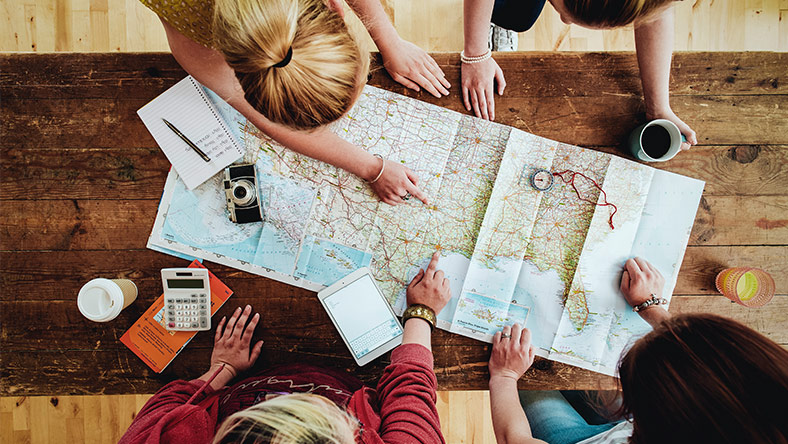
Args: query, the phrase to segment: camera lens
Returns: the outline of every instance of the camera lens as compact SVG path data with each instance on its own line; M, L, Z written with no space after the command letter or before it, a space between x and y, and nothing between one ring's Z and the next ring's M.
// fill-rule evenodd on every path
M233 183L232 195L234 204L238 206L245 206L253 204L256 200L256 191L253 183L246 179L240 179Z

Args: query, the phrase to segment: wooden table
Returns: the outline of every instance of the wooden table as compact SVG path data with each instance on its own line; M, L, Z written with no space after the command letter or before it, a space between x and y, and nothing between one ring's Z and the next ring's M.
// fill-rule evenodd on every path
M186 265L185 261L145 249L169 165L135 111L185 75L170 54L21 54L0 56L2 147L1 213L0 395L151 393L171 379L200 375L208 363L213 336L200 333L163 374L154 374L117 339L161 293L160 268ZM788 55L770 53L693 53L675 55L671 88L673 109L698 132L700 145L657 167L705 180L707 184L677 284L672 312L709 311L739 319L786 346L788 340ZM496 99L498 121L551 139L617 153L628 131L644 120L640 83L634 54L514 53L496 57L507 76L506 96ZM264 315L256 336L266 341L261 364L301 361L352 369L369 383L377 379L386 363L383 359L357 370L313 293L208 262L208 266L236 292L218 315L228 314L238 305L251 304ZM439 330L434 336L435 365L440 389L486 389L489 345ZM109 324L89 322L80 315L74 299L82 283L99 276L131 278L140 290L138 301ZM713 277L722 268L741 265L763 267L775 277L778 296L764 309L747 309L731 303L714 292ZM612 388L615 379L546 360L538 360L521 383L522 388ZM452 96L440 100L404 89L390 80L384 70L376 70L370 83L460 111L458 55L439 54L435 56L453 85Z

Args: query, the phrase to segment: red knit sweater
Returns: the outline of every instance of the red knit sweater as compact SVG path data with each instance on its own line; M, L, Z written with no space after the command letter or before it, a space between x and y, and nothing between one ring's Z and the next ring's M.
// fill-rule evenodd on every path
M416 344L405 344L392 351L390 365L386 367L375 391L365 387L354 392L347 405L348 411L358 418L364 428L358 442L369 444L392 443L444 443L436 407L436 379L433 368L433 355L427 348ZM201 380L174 381L163 388L146 403L118 444L195 443L210 443L223 418L219 417L219 396Z

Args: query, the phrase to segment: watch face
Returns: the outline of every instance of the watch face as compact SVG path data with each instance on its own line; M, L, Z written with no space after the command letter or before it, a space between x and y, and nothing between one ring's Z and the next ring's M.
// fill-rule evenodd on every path
M552 187L554 183L554 178L553 174L549 171L544 169L538 169L530 176L530 185L535 189L539 191L549 191Z

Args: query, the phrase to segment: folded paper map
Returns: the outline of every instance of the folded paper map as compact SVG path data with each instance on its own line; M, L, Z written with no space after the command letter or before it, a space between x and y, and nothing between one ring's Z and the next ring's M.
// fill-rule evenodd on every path
M438 248L443 253L440 265L452 283L452 300L440 314L438 327L487 342L503 325L519 322L530 328L540 356L612 375L620 354L631 339L650 329L628 306L617 288L625 260L641 255L656 266L667 280L663 296L670 299L704 185L701 181L648 167L616 156L549 140L503 125L468 116L367 85L354 109L330 128L346 140L392 162L401 162L419 175L421 188L429 197L429 206L412 199L407 204L392 206L381 203L368 186L352 174L285 149L260 133L240 115L213 94L209 94L246 152L246 161L256 161L265 218L262 223L237 225L229 221L219 176L190 191L171 170L148 245L212 261L316 291L363 266L369 266L397 313L405 309L405 286ZM530 182L538 170L555 182L541 191Z

